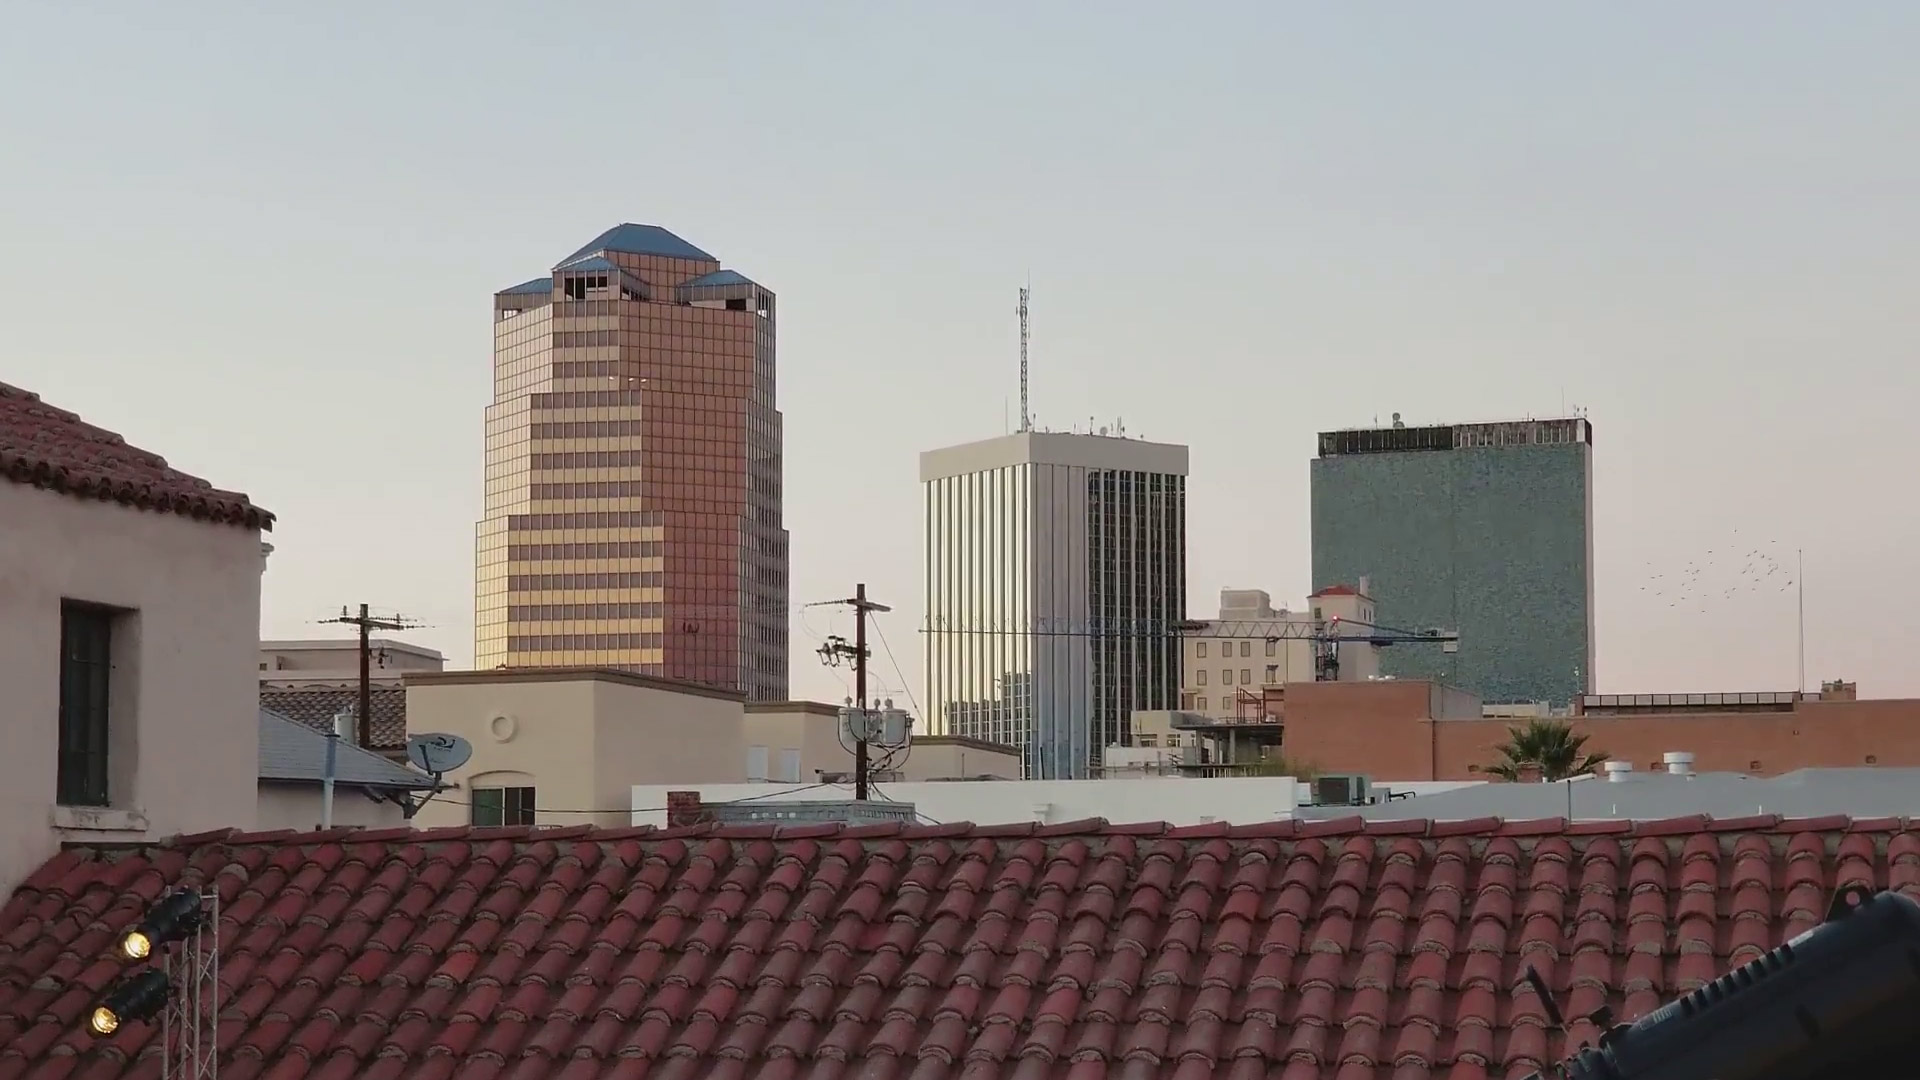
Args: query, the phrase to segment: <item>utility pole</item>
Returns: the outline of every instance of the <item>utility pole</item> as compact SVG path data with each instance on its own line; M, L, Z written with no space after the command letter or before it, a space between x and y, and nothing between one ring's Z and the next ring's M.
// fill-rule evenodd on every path
M867 643L867 617L870 612L890 612L891 607L868 600L865 583L857 584L854 597L829 603L853 607L856 623L854 643L850 646L842 638L831 638L819 651L823 661L833 666L842 658L852 658L855 670L855 708L864 714L869 708L867 697L867 673L869 654ZM869 793L870 752L868 739L856 737L855 754L855 801L867 801Z
M326 623L358 626L359 633L358 665L359 673L357 720L357 744L364 748L371 748L371 632L375 629L399 631L422 625L398 616L391 618L378 618L371 615L369 604L361 603L357 615L352 615L345 606L338 617L321 621Z

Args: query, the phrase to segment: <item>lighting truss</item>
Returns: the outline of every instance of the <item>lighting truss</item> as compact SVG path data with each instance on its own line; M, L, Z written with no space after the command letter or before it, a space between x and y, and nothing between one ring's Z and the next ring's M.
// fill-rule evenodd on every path
M165 949L161 962L172 988L161 1018L163 1055L161 1080L217 1080L219 1059L217 1040L219 1012L219 953L220 904L217 892L209 890L201 894L203 916L192 931L174 947Z

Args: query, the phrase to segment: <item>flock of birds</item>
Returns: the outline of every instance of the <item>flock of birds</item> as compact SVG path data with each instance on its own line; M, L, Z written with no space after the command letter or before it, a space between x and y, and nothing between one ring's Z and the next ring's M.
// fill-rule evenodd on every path
M1703 558L1688 562L1681 570L1651 573L1640 590L1676 609L1684 605L1700 611L1719 601L1729 601L1745 595L1784 592L1793 588L1796 582L1796 555L1790 550L1781 550L1777 540L1749 549L1739 541L1736 529L1735 539L1725 545L1708 550Z

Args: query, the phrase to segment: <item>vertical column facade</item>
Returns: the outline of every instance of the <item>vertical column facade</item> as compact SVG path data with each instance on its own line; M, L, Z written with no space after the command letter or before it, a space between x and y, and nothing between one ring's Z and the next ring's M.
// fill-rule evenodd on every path
M1024 774L1038 779L1096 776L1105 746L1127 742L1132 710L1173 708L1178 698L1181 658L1175 625L1184 615L1184 448L1106 437L1030 433L923 454L926 709L930 730L1014 745L1022 750Z

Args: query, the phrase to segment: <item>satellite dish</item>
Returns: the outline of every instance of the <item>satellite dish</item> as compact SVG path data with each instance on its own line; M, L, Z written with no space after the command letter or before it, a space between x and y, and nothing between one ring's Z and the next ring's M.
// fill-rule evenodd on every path
M472 758L472 745L460 736L442 733L431 733L408 737L407 743L407 757L412 764L426 773L437 776L459 769Z

